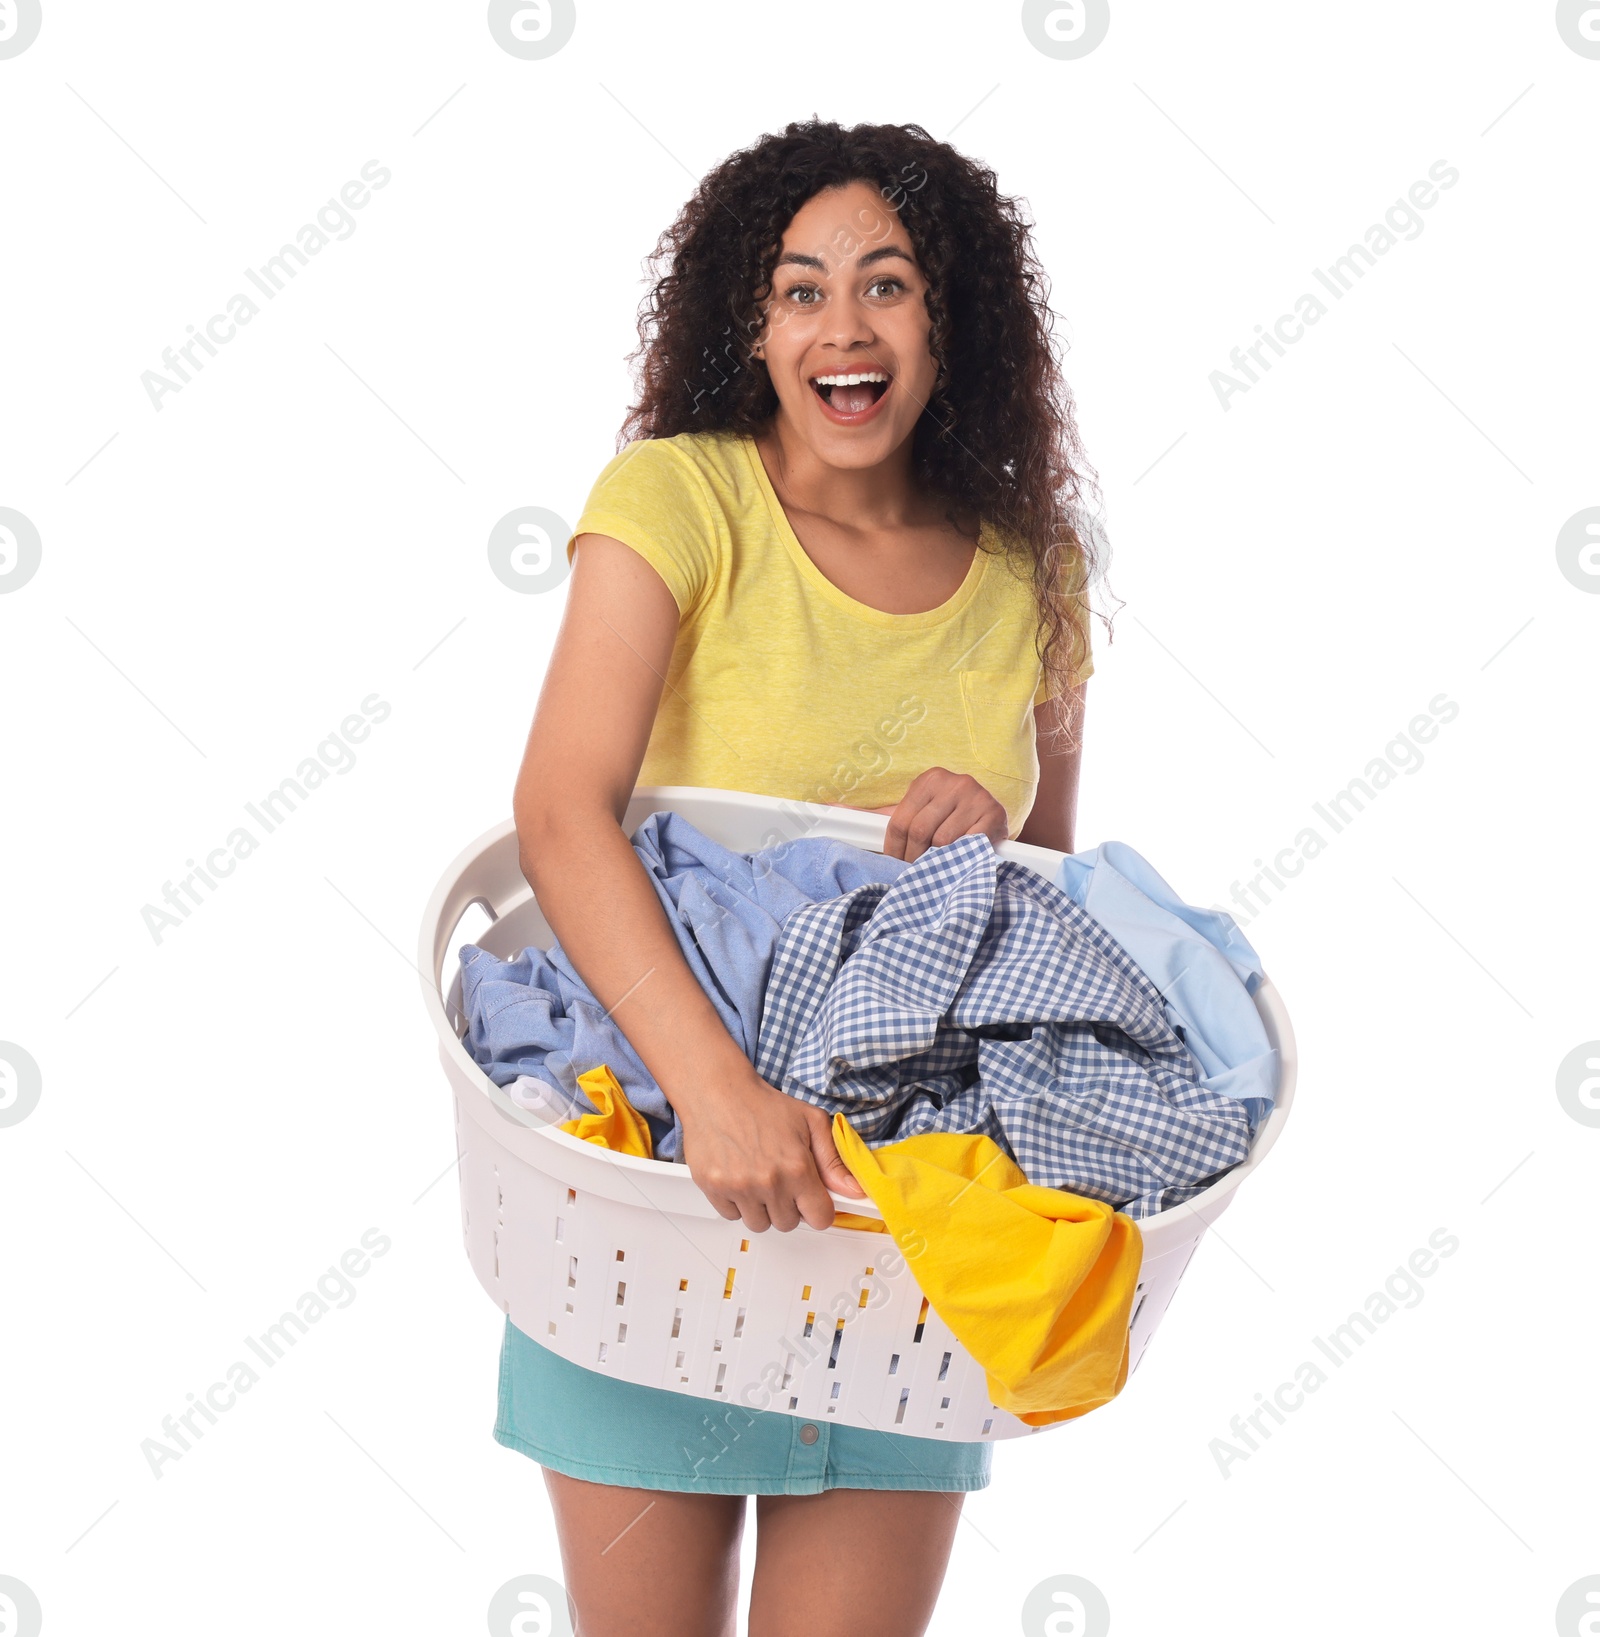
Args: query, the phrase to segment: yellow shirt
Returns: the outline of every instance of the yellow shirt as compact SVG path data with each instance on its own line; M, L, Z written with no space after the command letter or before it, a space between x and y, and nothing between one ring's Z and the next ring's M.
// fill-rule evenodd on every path
M841 1111L833 1114L831 1130L840 1157L883 1213L885 1227L910 1261L915 1281L939 1316L985 1370L991 1402L1036 1427L1079 1416L1113 1399L1127 1382L1132 1307L1144 1256L1139 1224L1105 1203L1031 1183L998 1145L982 1133L923 1132L875 1149L864 1143Z
M1034 801L1038 772L1033 706L1047 697L1035 646L1037 614L1031 585L995 550L996 533L987 522L965 581L945 604L924 612L894 615L857 602L824 577L795 536L749 435L713 431L633 441L608 463L596 481L566 547L587 531L612 536L634 549L657 571L677 602L681 624L638 782L716 787L859 808L889 807L901 800L912 778L933 765L972 775L1006 807L1011 836L1018 834ZM1072 680L1092 674L1091 657Z

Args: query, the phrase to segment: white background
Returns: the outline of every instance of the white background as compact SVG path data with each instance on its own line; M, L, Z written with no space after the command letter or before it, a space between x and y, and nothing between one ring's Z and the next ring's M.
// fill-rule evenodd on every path
M1091 1579L1120 1634L1548 1630L1561 1592L1600 1569L1593 1204L1600 1136L1557 1101L1557 1064L1597 1035L1594 658L1600 604L1558 571L1556 533L1599 498L1594 309L1600 67L1562 42L1551 5L1115 4L1106 42L1082 60L1051 60L1027 41L1016 7L581 3L571 43L540 62L500 50L479 6L46 6L37 42L0 66L0 499L40 531L40 570L0 604L4 877L0 1033L39 1061L44 1093L28 1118L0 1131L1 1570L33 1588L50 1631L476 1631L503 1581L561 1568L538 1467L491 1441L500 1319L461 1254L449 1103L409 961L424 900L451 857L509 811L510 788L565 592L519 596L488 570L487 533L514 506L576 516L623 417L643 258L707 167L791 118L916 122L987 163L1030 208L1113 547L1114 641L1097 625L1078 845L1127 840L1194 902L1221 904L1436 697L1460 707L1425 753L1248 925L1298 1030L1301 1082L1287 1134L1202 1250L1126 1393L1083 1423L997 1450L993 1487L969 1497L934 1632L1015 1631L1027 1590L1054 1573ZM140 1447L372 1226L393 1248L278 1367L157 1480ZM260 316L157 412L139 380L371 159L393 180ZM358 754L158 945L140 914L373 693L393 708ZM1207 380L1442 159L1461 180L1269 374L1223 409ZM1439 1227L1461 1248L1270 1440L1222 1475L1211 1447Z

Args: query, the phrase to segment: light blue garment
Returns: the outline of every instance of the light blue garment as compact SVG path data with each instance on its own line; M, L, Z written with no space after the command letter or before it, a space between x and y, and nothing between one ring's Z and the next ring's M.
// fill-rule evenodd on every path
M779 928L788 915L803 904L833 899L864 884L891 882L909 867L906 862L823 837L798 838L745 855L719 846L680 815L669 811L649 816L635 832L632 845L655 883L691 971L706 990L729 1032L753 1062L755 1056L765 988Z
M1108 841L1094 849L1065 857L1056 878L1057 884L1116 938L1163 996L1170 1023L1204 1070L1203 1086L1246 1103L1253 1132L1273 1105L1279 1077L1279 1053L1271 1047L1253 998L1264 976L1259 957L1228 913L1189 907L1138 852L1122 842Z
M839 896L865 884L893 881L908 864L835 840L811 836L782 842L752 854L733 852L711 840L680 815L664 810L643 820L631 841L660 898L687 964L744 1054L754 1060L767 977L780 924L799 905ZM593 1108L576 1084L578 1075L604 1063L615 1073L626 1095L650 1126L656 1157L681 1160L681 1126L659 1086L556 943L547 951L528 947L515 960L503 961L474 944L462 946L463 1012L468 1021L465 1043L479 1065L525 1107L552 1110L561 1120Z

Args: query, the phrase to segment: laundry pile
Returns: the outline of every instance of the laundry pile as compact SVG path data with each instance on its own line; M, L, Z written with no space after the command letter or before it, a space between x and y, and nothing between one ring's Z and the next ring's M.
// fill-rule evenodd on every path
M1036 1186L1068 1190L1140 1219L1180 1203L1243 1159L1274 1095L1278 1063L1252 999L1263 975L1255 954L1227 914L1185 906L1138 852L1115 841L1065 859L1056 882L997 854L984 836L964 838L907 863L827 838L800 838L745 855L720 846L678 814L663 810L639 825L632 844L657 891L686 961L759 1074L787 1093L837 1114L874 1150L926 1133L984 1135ZM521 1105L569 1122L604 1113L579 1078L605 1064L622 1099L645 1123L654 1157L681 1162L682 1126L653 1078L557 945L503 960L470 943L461 949L466 1045L485 1072Z

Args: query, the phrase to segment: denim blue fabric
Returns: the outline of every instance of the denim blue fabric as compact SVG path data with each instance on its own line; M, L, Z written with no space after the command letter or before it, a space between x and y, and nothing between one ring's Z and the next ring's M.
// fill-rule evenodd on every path
M847 1117L862 1139L877 1147L923 1132L983 1133L1009 1153L1031 1183L1085 1194L1142 1217L1180 1203L1248 1155L1251 1120L1240 1101L1202 1086L1200 1067L1167 1019L1162 996L1114 937L1059 888L1025 865L999 859L986 837L973 835L927 851L891 884L872 883L829 901L797 907L784 922L772 966L756 1060L757 1072L786 1093Z
M1271 1047L1253 998L1264 976L1258 955L1228 913L1189 907L1139 853L1124 843L1109 841L1094 849L1065 857L1055 881L1081 907L1108 929L1161 993L1169 1021L1203 1068L1202 1086L1244 1102L1254 1128L1275 1103L1280 1055Z
M800 905L895 879L908 864L833 839L803 836L746 855L721 847L677 813L664 811L648 816L636 829L631 843L659 895L684 957L734 1039L753 1061L768 972L780 925ZM604 1062L611 1067L629 1100L650 1125L655 1156L674 1161L681 1159L681 1125L653 1078L556 942L548 951L530 947L508 962L470 943L461 948L465 1043L480 1066L520 1104L565 1119L594 1108L577 1086L577 1076Z

